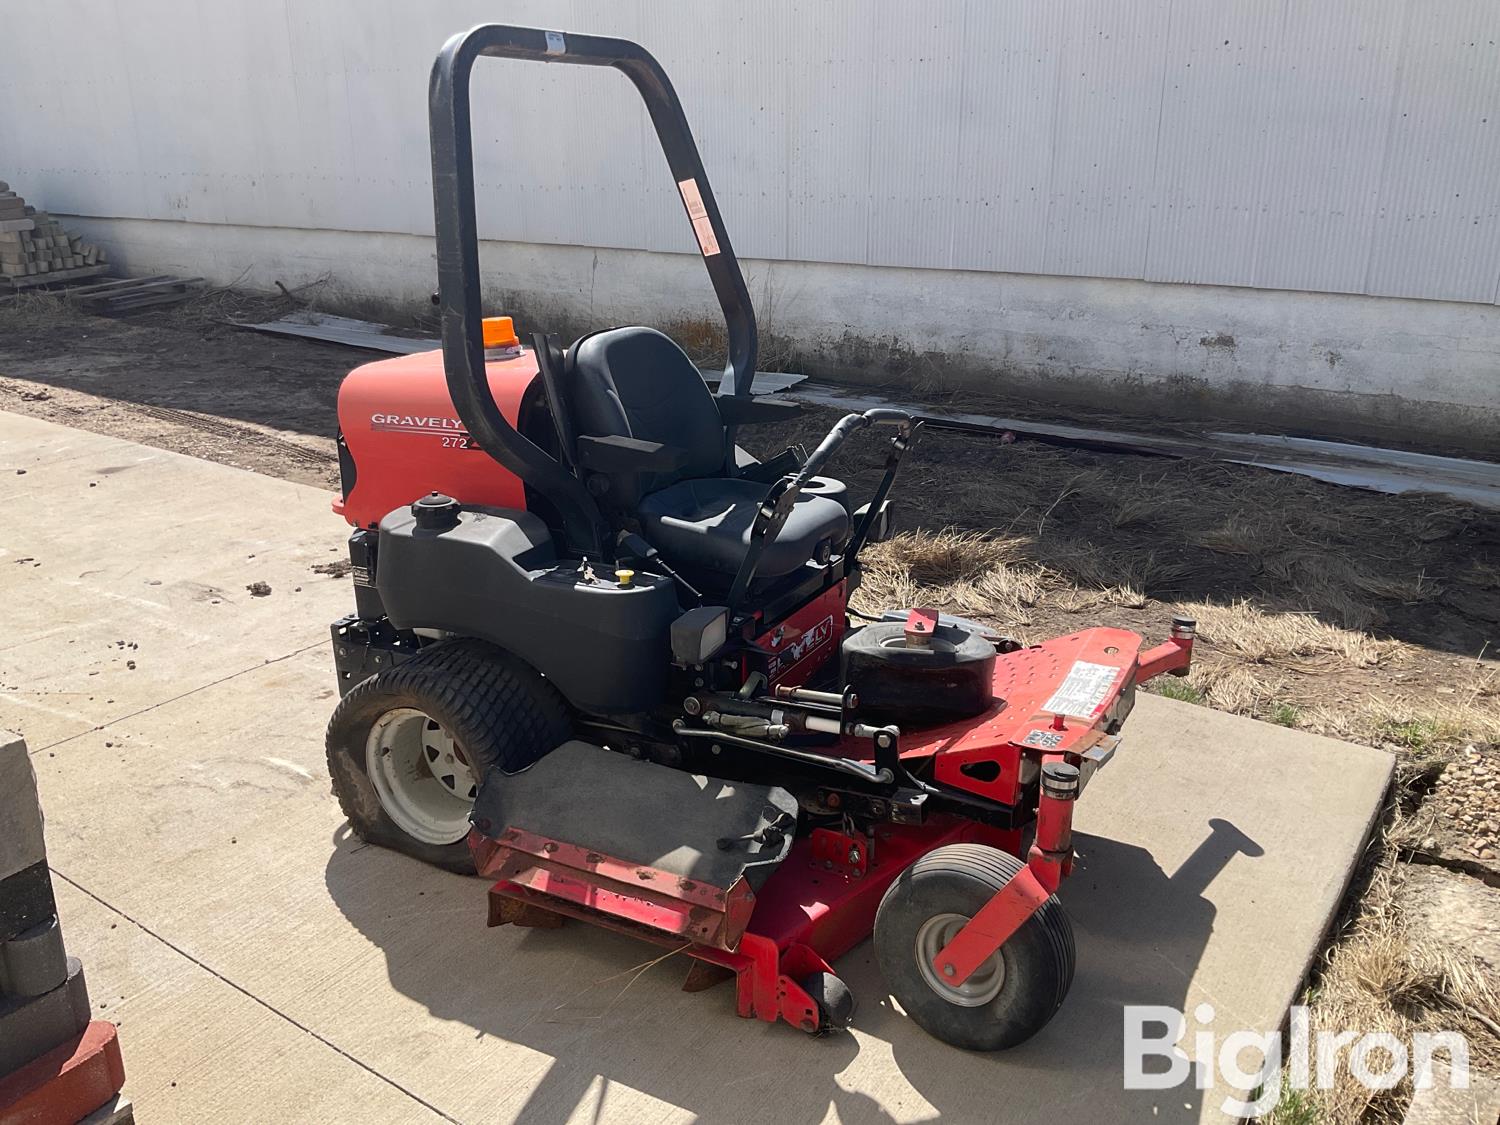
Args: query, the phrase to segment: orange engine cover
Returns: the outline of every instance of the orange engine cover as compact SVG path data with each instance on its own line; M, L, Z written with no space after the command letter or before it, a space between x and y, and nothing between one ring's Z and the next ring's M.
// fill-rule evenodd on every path
M345 468L347 495L333 504L333 509L355 527L373 527L389 512L435 490L465 503L515 509L527 507L522 482L472 443L448 393L441 349L372 362L352 370L341 383L338 400L338 420L347 452L354 465L352 488ZM528 350L513 358L488 361L486 367L491 390L505 419L515 427L523 397L539 372L533 353Z

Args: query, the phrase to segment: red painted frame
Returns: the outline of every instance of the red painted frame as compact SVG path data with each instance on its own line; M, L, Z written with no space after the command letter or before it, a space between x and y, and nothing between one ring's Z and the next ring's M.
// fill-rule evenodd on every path
M823 828L795 840L786 858L756 894L741 880L723 889L510 827L497 838L470 833L478 873L495 879L490 896L520 902L550 915L571 916L665 945L736 974L738 1014L771 1022L781 1019L808 1032L822 1031L822 1016L801 983L870 935L880 901L891 884L922 855L948 844L977 841L1019 855L1021 830L1000 830L953 815L934 815L918 826L886 824L864 839ZM932 758L932 774L939 782L1014 804L1028 781L1022 772L1055 762L1097 768L1087 755L1105 747L1127 691L1150 676L1187 669L1193 648L1190 631L1141 654L1139 636L1123 630L1096 628L996 657L995 706L977 718L912 734L903 741L902 758L912 768ZM986 903L935 957L934 965L945 978L959 984L1013 935L1055 890L1071 869L1072 796L1044 791L1039 794L1034 839L1025 867ZM821 621L825 603L845 595L839 586L787 618L778 649ZM869 756L869 741L841 741L839 753ZM492 925L521 920L515 914L491 908ZM1061 691L1070 675L1091 687ZM964 771L980 763L992 763L998 773Z
M957 817L934 817L924 827L885 825L870 840L829 832L816 847L811 836L796 839L787 857L756 895L740 880L731 888L719 888L512 828L493 839L472 831L469 840L479 874L495 878L491 898L510 899L550 914L573 917L682 951L692 957L735 972L738 1015L773 1022L780 1019L811 1033L822 1030L820 1012L801 982L813 973L833 971L829 963L869 936L881 897L902 871L926 852L949 843L982 842L1004 848L1010 835ZM748 923L735 935L733 923L717 921L747 906ZM864 865L838 864L832 856L859 848ZM505 912L491 908L491 925L517 921Z

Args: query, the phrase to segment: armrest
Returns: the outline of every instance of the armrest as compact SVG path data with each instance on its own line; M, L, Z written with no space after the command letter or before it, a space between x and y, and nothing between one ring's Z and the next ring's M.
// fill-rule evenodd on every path
M585 469L604 473L635 472L668 473L681 468L688 460L688 452L682 448L618 435L603 436L579 436L576 440L578 462Z
M772 396L742 397L725 395L714 398L722 421L727 426L751 425L789 420L802 412L801 404Z
M741 465L737 464L737 476L743 479L769 485L781 478L800 469L806 455L798 449L789 448L763 462Z

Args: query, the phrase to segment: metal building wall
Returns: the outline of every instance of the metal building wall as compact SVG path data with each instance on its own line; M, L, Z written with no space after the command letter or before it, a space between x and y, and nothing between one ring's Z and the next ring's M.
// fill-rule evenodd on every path
M1500 281L1500 4L1487 0L772 0L743 5L687 0L494 0L415 5L408 0L10 0L5 23L24 40L67 44L65 81L50 49L8 52L0 77L0 175L57 212L277 227L425 233L431 230L425 119L425 73L448 33L488 19L621 35L644 42L674 75L740 254L768 259L1119 278L1496 302ZM648 127L624 78L605 72L494 62L476 82L482 232L488 239L690 252L693 245Z

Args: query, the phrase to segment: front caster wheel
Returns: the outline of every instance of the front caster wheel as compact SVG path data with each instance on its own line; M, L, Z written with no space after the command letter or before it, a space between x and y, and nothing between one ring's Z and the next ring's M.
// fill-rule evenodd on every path
M1024 866L1018 858L988 846L961 844L934 849L901 874L885 894L877 913L874 935L877 956L890 991L917 1025L944 1042L970 1050L999 1050L1017 1045L1038 1032L1060 1008L1073 978L1075 954L1071 925L1054 895L960 985L945 982L931 963L934 957L992 896L1004 887Z
M855 1008L855 998L846 984L835 975L823 971L811 975L799 983L818 1006L819 1028L815 1034L823 1035L847 1029L851 1024Z

